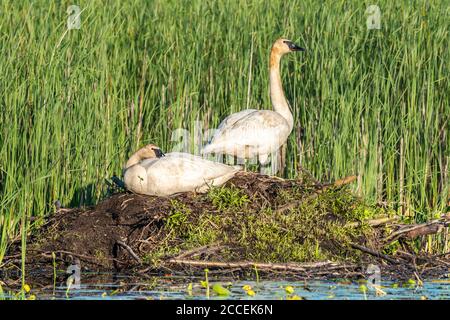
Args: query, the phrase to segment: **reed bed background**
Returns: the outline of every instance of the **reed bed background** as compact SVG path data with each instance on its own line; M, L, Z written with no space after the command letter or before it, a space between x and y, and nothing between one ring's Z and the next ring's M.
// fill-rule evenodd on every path
M29 217L42 217L53 210L53 203L57 198L68 207L94 203L106 193L105 178L120 174L122 166L132 151L150 141L169 151L181 143L174 130L185 127L190 133L190 142L195 140L195 126L201 125L204 130L215 128L226 115L248 107L271 108L268 90L268 55L272 41L281 36L293 40L306 48L308 52L290 55L282 61L283 84L295 117L295 128L288 142L286 177L294 177L300 166L309 170L319 179L325 181L353 174L360 175L354 191L371 201L390 207L405 217L418 221L426 221L447 210L449 190L449 116L450 112L449 49L450 5L448 1L375 1L381 9L381 30L368 30L366 9L373 1L229 1L148 1L144 0L124 1L23 1L3 0L0 6L0 262L8 243L31 225L40 222ZM73 3L81 8L81 29L67 30L68 7ZM199 147L191 143L190 148L193 153Z

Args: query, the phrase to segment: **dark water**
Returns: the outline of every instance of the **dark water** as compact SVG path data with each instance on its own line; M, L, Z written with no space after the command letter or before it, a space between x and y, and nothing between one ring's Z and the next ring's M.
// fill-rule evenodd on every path
M286 299L299 298L317 300L327 300L332 299L345 300L350 299L354 300L391 299L450 299L450 279L428 280L421 285L413 282L401 283L390 281L380 281L378 295L374 288L360 282L344 280L272 281L266 280L258 282L254 281L218 281L214 280L209 281L210 289L209 299L232 299L236 300L247 299ZM133 299L208 299L206 288L201 284L202 278L152 277L144 279L138 279L126 277L116 277L110 283L99 277L91 279L81 279L79 287L73 286L68 290L66 284L49 285L41 287L31 285L31 291L25 296L40 299L116 299L120 300ZM229 290L229 296L219 296L212 288L217 283ZM5 298L8 298L8 293L4 292Z

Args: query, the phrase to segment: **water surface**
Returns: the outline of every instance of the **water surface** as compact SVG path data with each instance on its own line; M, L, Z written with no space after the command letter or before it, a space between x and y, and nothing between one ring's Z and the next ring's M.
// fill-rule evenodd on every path
M337 300L410 299L450 299L450 279L427 280L420 286L412 282L406 283L390 281L380 281L381 292L376 293L375 289L361 282L346 280L318 280L296 281L273 281L269 280L251 281L223 279L221 282L213 278L210 282L210 294L209 299L231 299L235 300L256 299L280 299L299 298L315 300ZM203 278L189 277L151 277L140 279L124 276L114 276L112 280L107 274L106 277L96 277L85 279L81 279L79 287L71 286L68 291L66 283L62 283L40 287L31 285L32 289L28 295L32 294L38 299L98 299L102 300L157 299L208 299L207 291L202 284ZM218 296L211 287L217 283L225 287L230 291L229 296Z

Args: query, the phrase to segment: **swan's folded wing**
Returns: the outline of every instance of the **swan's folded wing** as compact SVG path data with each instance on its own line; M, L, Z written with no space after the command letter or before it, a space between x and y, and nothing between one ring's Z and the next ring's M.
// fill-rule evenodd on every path
M187 180L194 180L205 181L217 178L233 171L238 171L236 168L220 163L207 160L200 157L185 153L175 153L177 152L168 154L164 157L160 158L158 162L153 165L151 168L163 176Z
M256 112L259 110L251 109L247 109L245 110L231 114L222 121L217 130L217 132L220 132L234 125L236 122L252 113Z
M255 146L268 143L276 137L278 137L280 132L288 128L286 120L282 116L275 112L267 110L262 110L249 113L238 119L232 124L222 127L222 129L218 130L211 143L215 145L232 142L238 146L244 146L248 145Z

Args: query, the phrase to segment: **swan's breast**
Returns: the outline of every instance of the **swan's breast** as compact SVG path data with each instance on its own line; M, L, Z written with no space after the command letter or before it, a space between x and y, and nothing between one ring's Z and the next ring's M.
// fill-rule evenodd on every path
M146 194L148 186L148 177L146 168L140 165L141 164L137 164L125 170L124 175L124 183L127 189L137 193L141 193Z

